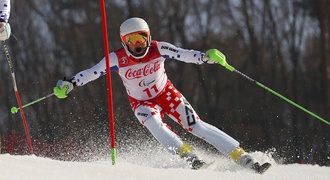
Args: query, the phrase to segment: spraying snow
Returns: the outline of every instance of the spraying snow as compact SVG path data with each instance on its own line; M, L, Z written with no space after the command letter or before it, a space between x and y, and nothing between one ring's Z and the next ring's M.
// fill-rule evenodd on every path
M108 158L105 158L87 162L72 162L55 160L34 156L17 156L5 154L0 155L0 180L58 180L102 180L106 179L121 180L177 180L187 179L192 180L235 179L293 179L312 179L321 180L330 178L330 167L321 167L317 165L302 165L298 164L284 165L276 164L274 160L269 156L259 152L251 153L259 162L268 161L274 165L266 172L262 175L257 174L247 169L243 169L229 160L215 154L203 152L199 152L206 162L210 162L215 160L215 162L206 169L198 170L191 170L183 160L164 151L162 147L155 146L152 150L133 148L120 153L119 151L117 164L113 166Z

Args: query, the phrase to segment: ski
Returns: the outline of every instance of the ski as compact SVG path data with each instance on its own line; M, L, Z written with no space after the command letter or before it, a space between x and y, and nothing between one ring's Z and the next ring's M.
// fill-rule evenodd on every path
M250 169L259 174L262 174L268 170L271 166L271 164L267 162L261 165L257 162L253 164L250 168ZM209 167L215 163L215 161L207 162L207 163L203 161L197 165L191 167L191 169L196 170L201 170L209 168Z
M256 172L260 174L262 174L270 168L271 164L267 162L261 165L257 162L258 163L253 164L251 168L252 169Z
M197 170L206 169L210 166L216 162L214 161L208 162L200 161L196 161L199 163L194 163L190 165L190 168L194 170Z
M211 166L211 165L215 163L215 161L212 161L207 163L205 162L201 165L203 166L201 166L197 169L206 169Z

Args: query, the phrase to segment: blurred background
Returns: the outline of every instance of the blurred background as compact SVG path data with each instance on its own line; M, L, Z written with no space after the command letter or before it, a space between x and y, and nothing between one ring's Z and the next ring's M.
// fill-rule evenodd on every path
M326 119L330 118L330 1L323 0L158 0L106 0L110 49L115 50L121 47L119 35L119 26L125 19L136 16L144 18L149 24L153 39L172 43L183 48L204 51L214 47L220 50L227 56L227 61L239 70L286 96ZM168 61L165 66L169 77L173 83L185 96L203 120L221 129L236 139L249 151L271 151L275 157L286 163L304 163L330 165L330 127L263 90L247 80L216 65L201 65L187 64L177 61ZM71 76L94 65L103 58L103 44L99 1L73 0L12 0L12 5L10 21L13 35L8 42L15 65L16 78L22 98L23 104L51 93L58 79ZM75 89L67 99L61 100L53 97L25 109L34 149L36 155L65 160L81 160L91 155L109 154L109 130L107 106L106 82L105 77ZM26 154L27 150L23 125L19 114L14 115L10 114L10 107L17 105L10 78L8 66L3 51L0 55L0 119L1 153ZM137 142L153 140L149 132L139 124L129 105L125 90L119 77L113 72L113 91L117 148L123 149ZM179 126L167 120L184 140L194 142L196 146L213 149L207 145L183 131Z

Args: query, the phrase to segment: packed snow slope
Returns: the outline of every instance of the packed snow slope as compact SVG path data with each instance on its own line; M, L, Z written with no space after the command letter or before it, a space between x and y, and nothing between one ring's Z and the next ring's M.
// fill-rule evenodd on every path
M272 161L273 165L264 175L255 174L254 172L241 168L230 161L214 155L207 154L203 154L206 161L216 161L206 169L200 170L192 170L181 160L165 153L161 157L157 153L147 158L143 155L136 154L132 156L127 154L119 155L116 165L112 165L109 159L91 161L87 162L71 162L54 160L35 156L17 156L6 154L0 154L0 180L91 180L104 180L108 179L115 180L217 180L240 179L244 180L253 179L268 179L308 180L323 180L330 179L330 167L321 167L317 165L302 165L298 164L284 165L279 165ZM256 152L254 156L261 161L271 161L261 153Z

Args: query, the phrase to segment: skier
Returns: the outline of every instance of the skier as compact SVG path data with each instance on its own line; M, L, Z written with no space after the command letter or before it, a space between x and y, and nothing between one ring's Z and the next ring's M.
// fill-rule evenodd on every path
M164 64L165 60L170 60L174 59L188 63L203 64L207 63L212 64L217 63L209 57L210 50L204 53L198 51L179 48L169 43L152 40L148 24L142 18L129 18L120 25L120 35L123 47L116 51L110 53L110 59L111 71L117 71L121 78L128 94L131 106L135 115L141 124L147 128L155 138L173 154L177 154L186 160L192 169L198 169L207 164L194 153L189 145L185 143L162 121L165 113L167 115L189 132L211 144L222 153L244 167L250 168L261 173L271 165L268 163L261 165L257 162L239 146L239 142L217 128L201 120L193 108L181 93L176 89L168 78L165 72ZM59 98L66 98L68 94L76 86L82 86L96 79L105 74L106 70L106 63L104 58L100 62L91 68L80 72L75 75L69 80L59 80L54 88L54 94Z
M0 0L0 41L4 41L8 39L10 37L11 33L11 28L9 23L8 22L10 14L10 0Z

